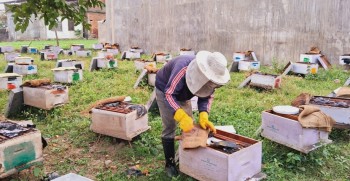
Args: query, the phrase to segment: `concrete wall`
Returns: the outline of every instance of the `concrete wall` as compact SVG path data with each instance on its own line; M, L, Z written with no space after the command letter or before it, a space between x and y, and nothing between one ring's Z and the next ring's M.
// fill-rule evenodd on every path
M150 53L156 51L168 51L177 52L181 47L197 50L207 49L206 50L223 52L231 60L233 52L238 51L254 50L261 61L265 64L271 63L273 59L283 62L292 61L298 61L300 53L308 51L311 46L318 46L332 63L337 63L338 56L344 53L350 53L350 22L350 1L346 0L252 0L172 0L106 0L107 33L101 39L109 40L113 43L119 43L124 50L132 45L138 45Z
M42 39L46 39L46 30L43 21L37 20L32 15L31 22L30 24L29 22L28 28L23 33L20 31L15 31L15 26L13 20L12 14L11 12L7 12L7 22L8 30L9 40L13 41L18 40L25 40Z
M68 20L66 19L65 18L62 22L62 31L57 31L57 35L59 39L72 39L79 38L79 36L76 36L75 33L76 30L80 30L82 35L83 31L81 30L83 29L81 24L74 26L74 31L69 31L68 28ZM48 29L48 25L46 28L47 34L47 39L54 39L56 38L55 31L52 31Z

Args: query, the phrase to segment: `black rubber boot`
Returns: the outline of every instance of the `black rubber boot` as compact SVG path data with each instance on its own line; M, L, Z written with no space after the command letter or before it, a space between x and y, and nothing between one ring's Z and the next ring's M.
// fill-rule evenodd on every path
M175 160L175 150L174 139L172 139L162 138L162 142L165 158L166 162L165 169L166 172L169 177L175 177L178 175L178 171L176 167Z

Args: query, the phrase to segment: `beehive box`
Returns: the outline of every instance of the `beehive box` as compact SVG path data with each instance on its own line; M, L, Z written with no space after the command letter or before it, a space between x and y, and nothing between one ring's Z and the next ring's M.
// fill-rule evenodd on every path
M33 165L38 162L42 162L43 158L41 134L39 130L33 129L31 131L18 136L14 137L10 139L0 135L0 180L8 176L16 173Z
M126 140L132 140L136 136L149 129L148 122L148 116L147 114L138 119L137 120L137 115L136 110L126 114L109 111L98 109L92 108L92 120L90 128L93 132L114 137Z
M34 47L29 47L28 49L28 53L35 54L39 53L38 52L38 49Z
M141 53L139 54L143 53L143 49L139 48L130 48L129 51L132 52Z
M182 55L195 55L195 51L190 50L188 51L181 51L181 49L179 54Z
M181 148L181 142L179 148L179 167L181 172L186 174L198 180L207 181L241 181L246 180L261 172L262 160L262 143L258 141L240 135L229 133L219 130L218 129L216 135L220 135L220 140L235 141L233 142L244 144L246 147L242 149L231 154L226 153L215 149L210 147L202 147L194 149L185 149Z
M84 49L84 45L82 44L74 44L72 45L71 46L71 51L74 52L79 50L83 50Z
M241 60L243 61L239 61L238 68L241 71L258 70L260 67L260 63L259 61L249 60Z
M52 53L53 52L58 55L59 54L64 50L58 46L50 46L49 49Z
M83 61L69 60L61 60L57 62L58 64L61 63L60 66L58 65L55 67L75 67L79 69L84 69L84 63Z
M316 106L317 107L324 113L329 116L333 118L336 122L334 126L335 127L341 128L345 127L349 128L350 126L350 108L348 107L337 107L329 105L320 105L316 104L311 101L310 100L310 105ZM346 105L350 105L350 99L342 98L331 97L319 96L314 96L313 98L321 97L325 99L328 99L333 102L344 102L348 104Z
M20 54L18 53L4 53L4 57L7 62L14 62L16 58L20 56Z
M65 87L65 89L58 89L51 85L47 85L49 86L33 87L23 87L24 104L27 105L47 110L49 110L55 107L68 103L69 98L68 95L68 87Z
M117 61L115 60L110 60L103 58L97 58L97 67L100 68L116 68L117 66Z
M122 55L122 59L133 59L140 58L141 57L140 52L134 52L128 51L124 51Z
M134 63L136 70L141 70L141 71L143 70L145 66L150 65L154 66L155 68L156 66L156 62L143 61L135 60Z
M316 74L318 70L318 64L316 63L307 63L301 62L297 62L292 64L292 72L293 72L297 74L304 74L304 75L312 73L310 74Z
M114 54L110 52L104 51L99 51L97 55L97 57L104 57L105 58L110 57L114 57Z
M38 68L37 70L37 65L20 65L14 64L13 67L13 73L16 73L22 75L26 75L37 74Z
M0 46L0 53L13 52L14 52L14 48L11 46Z
M34 60L30 57L16 57L15 60L15 64L21 64L28 65L33 64Z
M322 54L310 54L306 53L304 54L300 54L300 58L299 62L312 63L318 63L318 60L321 55Z
M56 52L46 51L42 51L40 52L41 58L41 60L57 60L58 58L58 54Z
M2 73L4 74L0 74L0 90L6 90L6 89L10 90L19 88L22 83L22 76L18 74L14 73Z
M148 76L148 84L152 86L155 86L156 77L156 73L149 73Z
M233 55L233 60L234 62L238 62L242 60L246 60L245 52L235 52Z
M155 55L156 62L159 63L164 63L172 59L172 56L169 54L165 54L161 55Z
M350 65L350 54L345 54L339 57L339 64L342 65L347 65L345 64Z
M273 141L304 153L308 153L313 150L314 150L323 145L327 144L331 142L328 138L329 133L321 130L309 128L303 128L297 120L297 115L285 115L277 114L270 110L262 112L262 130L261 135L266 138Z
M58 67L60 68L56 68L52 69L54 73L54 80L55 82L64 83L70 83L78 81L82 81L83 79L83 72L82 70L75 67Z
M118 49L107 49L106 52L111 53L114 55L116 55L120 52L119 51Z
M281 76L269 74L261 73L255 73L251 75L251 79L250 86L258 87L266 89L271 89L280 88L281 82Z
M91 51L87 50L78 50L74 53L76 53L76 56L84 57L88 57L92 55Z
M97 44L92 44L92 48L96 50L100 50L103 49L103 44L101 43L95 43Z

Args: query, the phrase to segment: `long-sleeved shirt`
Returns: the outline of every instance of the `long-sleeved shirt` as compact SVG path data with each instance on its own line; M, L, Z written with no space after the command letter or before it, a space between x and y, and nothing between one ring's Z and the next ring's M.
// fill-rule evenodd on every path
M170 61L161 69L157 72L156 77L156 81L155 85L157 89L161 90L165 95L168 108L171 109L173 114L174 114L176 110L180 108L179 101L186 101L191 99L194 95L190 91L186 83L186 73L187 67L195 58L195 56L189 55L181 55L176 57ZM209 113L210 109L214 97L213 94L209 96L204 98L198 97L198 108L199 112L205 111Z

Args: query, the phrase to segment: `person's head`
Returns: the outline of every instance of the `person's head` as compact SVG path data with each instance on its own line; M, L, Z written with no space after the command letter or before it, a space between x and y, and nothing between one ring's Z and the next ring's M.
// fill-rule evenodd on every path
M192 61L187 68L186 73L186 83L191 93L199 97L207 97L213 93L215 89L220 87L228 83L230 79L230 74L226 67L227 65L227 61L224 55L219 52L201 51L197 53L195 60Z

